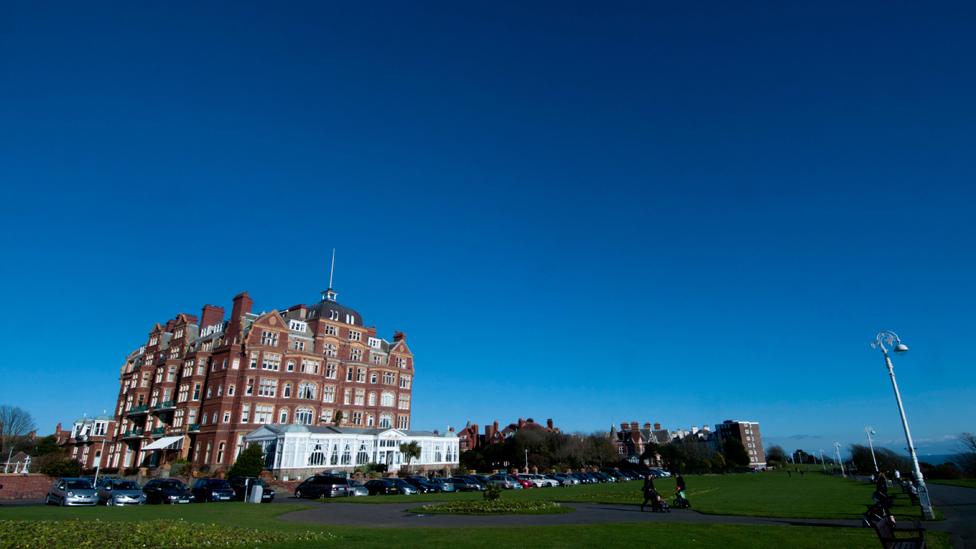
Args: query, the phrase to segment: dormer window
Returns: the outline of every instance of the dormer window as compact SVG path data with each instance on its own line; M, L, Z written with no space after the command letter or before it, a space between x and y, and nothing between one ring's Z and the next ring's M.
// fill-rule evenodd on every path
M350 314L346 314L345 318L346 318L345 322L348 324L355 324L355 316Z
M339 320L339 312L336 310L330 310L330 317L329 315L330 320Z
M373 348L378 349L382 348L381 347L380 339L373 337L369 337L368 340L368 345Z
M289 323L289 328L294 331L305 332L307 327L307 325L304 321L292 320Z

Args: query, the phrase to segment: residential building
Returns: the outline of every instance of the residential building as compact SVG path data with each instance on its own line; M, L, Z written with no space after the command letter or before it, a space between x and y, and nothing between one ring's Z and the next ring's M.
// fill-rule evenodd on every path
M233 297L230 317L225 320L223 307L205 304L199 317L183 313L151 329L145 343L130 353L122 367L114 420L103 466L126 468L140 466L154 467L179 456L187 458L196 466L217 470L230 466L245 446L245 436L259 425L272 424L410 430L414 360L403 333L396 331L390 341L379 336L375 327L366 326L359 312L337 302L337 293L331 288L324 290L318 303L259 313L252 312L253 301L245 291Z
M758 422L725 420L722 424L716 424L716 433L718 441L718 447L721 448L727 438L733 438L740 441L748 454L750 460L749 467L756 469L766 468L766 459Z
M105 458L108 449L112 447L112 436L115 429L116 422L115 418L105 415L101 415L93 418L83 417L74 421L71 430L64 431L60 423L56 426L55 438L59 445L67 451L68 456L79 462L83 469L94 469L99 465L105 467L107 462Z
M266 468L281 479L299 479L325 471L350 472L357 467L368 464L383 464L392 472L409 465L400 448L402 444L416 442L421 448L421 456L409 462L410 469L417 472L440 471L447 475L459 465L459 439L452 429L442 434L435 431L412 431L396 429L388 429L293 425L264 425L245 436L245 443L259 443L264 451Z
M532 430L539 430L556 433L561 432L559 428L555 427L552 419L547 419L545 425L537 423L531 418L527 419L520 418L514 422L501 429L497 420L490 425L485 426L483 435L478 433L478 425L468 421L463 429L458 432L459 443L462 452L480 448L484 446L501 442L523 429Z
M629 423L621 422L619 432L615 426L611 426L610 437L622 459L636 463L640 460L640 456L644 454L647 445L651 443L658 444L664 444L671 441L672 435L667 429L663 429L660 423L645 422L642 428L636 420Z

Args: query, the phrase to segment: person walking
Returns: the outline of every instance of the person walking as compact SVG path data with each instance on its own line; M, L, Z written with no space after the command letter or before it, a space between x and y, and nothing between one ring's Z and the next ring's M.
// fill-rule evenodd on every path
M642 488L643 496L643 502L640 507L642 513L647 504L656 500L657 494L653 480L653 476L649 473L646 472Z
M676 496L675 507L680 508L690 508L690 503L686 496L686 484L683 477L680 473L676 475L675 484L676 482L675 492Z

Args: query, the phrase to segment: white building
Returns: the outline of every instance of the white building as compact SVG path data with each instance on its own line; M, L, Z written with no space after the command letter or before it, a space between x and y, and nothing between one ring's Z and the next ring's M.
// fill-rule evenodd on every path
M268 424L244 436L246 444L259 443L264 451L266 467L281 478L299 479L324 471L351 471L357 467L368 464L386 464L389 471L396 471L408 464L400 450L400 444L415 442L421 447L420 459L413 459L409 464L412 469L426 471L458 468L459 460L459 440L453 429L441 434L435 431L409 431L394 429L374 429L300 425L296 424L284 425Z

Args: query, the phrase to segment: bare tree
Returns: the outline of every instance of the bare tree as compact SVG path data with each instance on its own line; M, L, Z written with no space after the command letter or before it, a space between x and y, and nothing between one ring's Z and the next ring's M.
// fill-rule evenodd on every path
M961 452L955 455L952 460L967 475L976 475L976 436L972 433L964 433L959 436L960 442L960 446Z
M0 405L0 459L6 460L9 448L13 445L17 438L23 437L36 430L34 422L32 418L28 412L18 407L6 405Z

